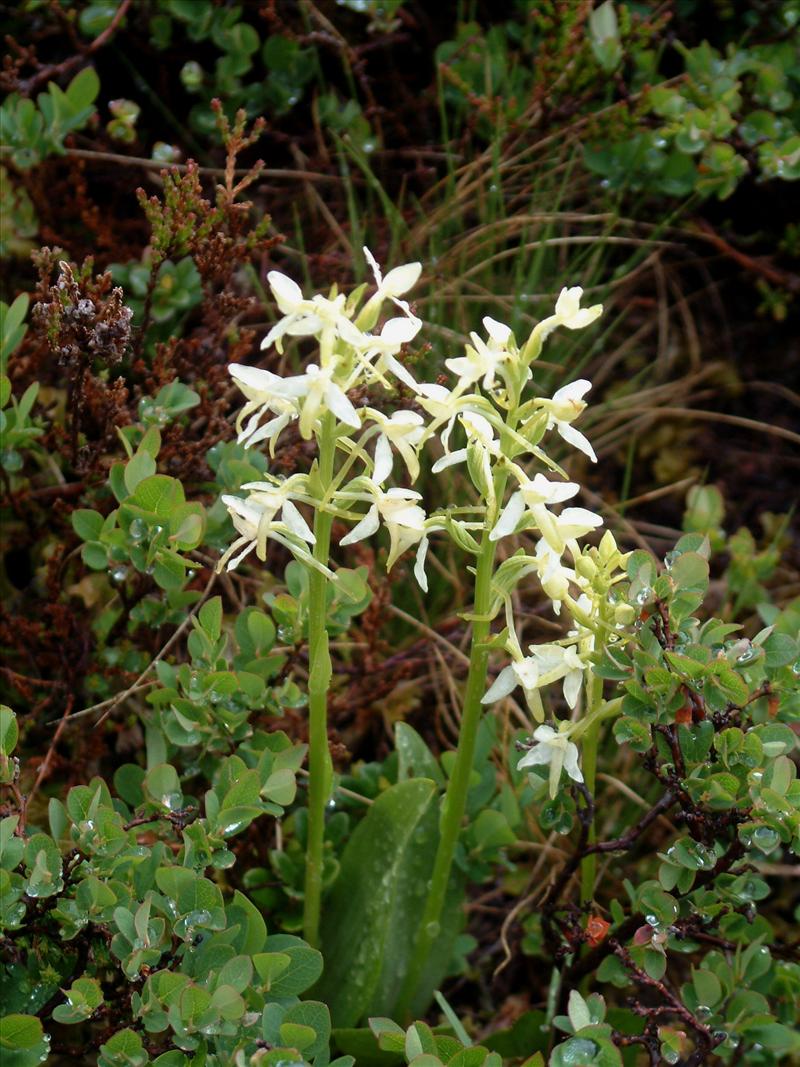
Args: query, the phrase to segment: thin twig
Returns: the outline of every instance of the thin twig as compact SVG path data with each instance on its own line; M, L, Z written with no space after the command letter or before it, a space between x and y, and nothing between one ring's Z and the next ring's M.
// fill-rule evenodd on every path
M119 704L125 700L141 687L146 677L163 657L174 645L189 625L192 619L206 601L217 578L217 573L213 572L200 599L193 607L186 617L148 666L128 688L110 700L107 709L95 724L95 728L99 727ZM98 710L103 704L98 704L81 710L70 716L68 720L70 723L77 719L82 718Z
M45 66L25 80L20 82L16 90L23 95L28 95L42 83L62 76L66 74L108 43L116 31L131 5L132 0L122 0L107 27L87 46L78 53L57 64L50 64Z
M182 173L188 171L188 164L176 163L167 164L162 161L116 153L74 148L67 148L64 153L68 157L140 167L151 170L176 170ZM292 169L262 168L259 176L277 179L283 178L302 182L339 183L341 179L335 175L328 175L316 172ZM199 174L217 178L225 178L226 168L198 166L197 170ZM236 176L243 176L249 174L253 168L237 168L232 172ZM0 155L9 155L12 150L10 146L0 146Z

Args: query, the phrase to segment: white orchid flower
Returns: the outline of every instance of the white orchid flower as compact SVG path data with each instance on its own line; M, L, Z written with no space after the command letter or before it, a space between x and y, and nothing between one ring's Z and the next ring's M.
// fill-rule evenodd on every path
M507 696L518 686L522 686L529 706L535 705L535 694L539 687L539 672L538 665L532 657L528 657L515 660L502 670L482 698L481 703L490 704Z
M375 501L360 522L339 542L340 546L345 546L362 540L374 534L382 521L390 536L390 550L387 562L387 570L391 570L398 557L407 549L422 540L425 534L425 511L415 502L421 499L421 494L412 490L400 488L392 488L384 492L375 485L371 490Z
M510 359L508 343L512 335L509 327L487 316L482 321L490 339L487 343L474 332L469 335L473 345L466 345L465 356L446 360L444 365L459 378L459 387L465 388L482 379L482 385L487 390L493 388L496 374L501 365Z
M550 764L549 781L549 794L552 799L556 796L562 771L566 771L569 777L581 784L584 779L578 763L579 752L577 746L569 740L570 723L562 722L558 731L547 725L540 725L534 732L533 737L537 744L520 759L517 765L517 769Z
M583 293L582 287L563 287L555 305L555 317L559 319L559 324L571 330L584 328L592 323L602 314L603 306L599 304L583 309L579 306Z
M419 383L416 387L419 405L433 418L427 427L426 438L438 433L445 452L449 452L449 438L457 416L462 412L470 411L480 415L481 398L474 394L463 396L459 387L451 390L437 383Z
M316 294L311 300L305 299L299 286L292 279L278 271L270 271L266 277L283 317L270 330L260 345L263 350L274 344L282 352L282 340L285 335L296 336L320 336L323 350L329 349L342 324L349 321L344 313L346 298L342 293L331 299Z
M388 298L407 315L413 317L407 302L398 299L415 285L419 278L422 268L420 262L413 262L393 268L384 277L380 267L375 258L368 248L364 245L363 250L366 259L372 271L377 289L376 293L370 298L370 303L378 303Z
M343 423L354 428L360 428L361 422L357 412L341 387L332 380L337 368L333 364L321 368L313 363L307 365L304 374L283 380L285 386L290 387L297 397L300 414L300 432L303 439L310 439L317 419L326 407Z
M422 325L421 320L413 316L392 318L385 322L379 335L363 332L350 322L340 324L340 336L358 353L362 367L367 367L370 361L378 357L374 369L369 368L370 375L377 381L383 380L385 372L389 371L399 380L412 389L417 389L417 383L411 374L395 357L404 345L414 339Z
M417 450L425 431L423 418L419 413L404 409L396 411L389 417L375 409L367 408L364 415L379 426L380 432L376 442L373 474L372 479L377 485L381 485L390 475L393 467L393 448L399 453L404 462L412 482L419 476L419 462Z
M537 543L534 558L541 586L548 597L550 597L555 614L560 615L561 603L568 594L570 583L576 582L577 578L575 570L563 566L560 554L555 552L542 537Z
M572 709L576 704L586 666L574 646L544 645L531 645L530 656L517 659L501 671L482 699L482 703L488 704L507 696L519 685L523 688L528 705L533 710L540 706L536 694L539 689L564 678L563 687L565 699Z
M239 413L236 423L239 443L250 447L265 440L269 440L271 453L281 432L299 413L298 400L302 391L296 378L284 378L263 369L232 363L228 369L232 377L248 401ZM276 417L259 426L263 416L269 413Z
M571 425L587 406L582 398L592 386L588 380L580 379L558 389L551 399L537 398L536 404L548 412L547 430L555 428L562 438L588 456L594 462L598 461L596 455L588 439Z
M484 474L491 481L491 473L488 467L488 455L499 456L499 441L495 439L492 425L484 416L477 412L463 411L458 417L466 433L469 444L476 444L481 448L486 462ZM433 464L432 472L437 473L448 467L466 461L468 454L468 446L453 452L448 452Z
M602 517L584 508L576 507L566 508L557 516L541 505L535 512L538 527L543 537L552 550L560 556L564 551L568 542L584 536L592 530L604 524Z
M304 544L314 544L314 535L290 497L296 494L294 477L282 483L262 482L250 483L242 488L254 488L247 499L225 494L222 499L240 536L224 553L217 566L220 571L225 565L227 570L235 569L249 553L255 549L257 557L263 562L266 558L267 539L273 539L284 545L299 558L323 570L330 577L333 573L316 562L304 548ZM305 483L305 476L297 476ZM240 555L233 555L241 548Z
M542 529L542 523L547 524L554 518L544 505L562 502L574 496L580 488L577 483L551 481L539 473L531 480L521 480L520 489L512 495L499 515L498 521L488 537L494 541L513 533L525 513L526 507L530 511L538 527Z
M529 362L538 357L544 342L553 331L561 325L571 330L581 329L589 325L602 314L603 306L599 304L586 309L580 308L580 301L584 290L579 286L562 289L557 299L554 313L537 324L523 348L523 353Z
M583 681L584 673L587 665L573 645L564 646L553 644L529 645L531 657L535 660L538 674L538 687L543 687L563 678L563 691L565 699L571 710L575 707Z

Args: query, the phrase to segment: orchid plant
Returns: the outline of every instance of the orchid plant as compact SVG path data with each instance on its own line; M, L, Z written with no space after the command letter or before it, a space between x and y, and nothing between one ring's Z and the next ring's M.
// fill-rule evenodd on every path
M233 364L229 371L247 400L237 419L240 444L267 446L271 457L282 433L295 422L301 438L316 442L316 456L309 473L282 478L274 475L243 485L247 497L222 496L239 536L224 554L219 567L235 568L252 552L264 562L270 540L282 545L309 570L309 817L304 907L304 934L310 945L318 944L322 886L325 807L333 779L327 739L327 697L331 676L326 619L326 582L337 580L329 562L333 521L354 526L339 542L346 545L375 533L382 521L391 538L390 567L406 548L423 538L425 516L414 491L385 487L397 452L412 476L419 472L416 450L423 432L421 415L414 411L397 411L390 417L364 404L357 408L347 394L364 395L368 386L392 390L398 381L413 386L415 381L397 358L403 345L413 340L422 324L402 297L420 277L420 263L407 264L384 274L368 251L376 290L364 301L365 285L348 296L336 291L306 299L296 282L274 270L267 278L282 316L265 337L261 348L282 351L286 337L313 338L318 350L317 362L310 362L301 375L282 376L263 369ZM386 301L396 312L374 330ZM314 512L311 526L300 508Z
M281 351L286 337L314 338L320 355L302 374L285 377L264 370L233 364L229 370L247 399L237 421L240 443L267 445L271 455L281 434L295 421L301 436L317 444L311 472L245 484L246 497L223 497L239 536L219 563L233 569L253 550L263 562L270 539L282 545L309 569L309 807L304 932L311 945L318 943L324 816L332 779L327 739L327 696L331 675L325 619L326 582L337 580L329 553L333 524L350 529L338 538L342 548L371 536L383 526L389 535L388 568L408 549L416 549L414 572L420 587L427 592L426 560L432 537L449 536L474 559L475 583L471 652L456 756L443 807L439 844L424 912L401 999L408 1006L438 931L462 819L482 710L521 687L536 727L520 766L549 765L550 794L555 795L563 772L593 790L599 724L619 709L602 701L602 683L590 670L596 652L618 640L631 610L615 601L614 587L624 576L625 559L608 531L597 548L579 541L602 525L600 515L570 503L581 491L544 447L551 433L596 461L590 441L573 425L585 408L590 382L580 379L559 388L551 398L537 393L532 368L548 335L559 326L577 331L598 319L603 307L580 308L581 288L564 288L549 316L519 346L509 326L485 317L485 338L473 332L462 356L445 360L454 384L417 382L402 361L402 347L415 338L422 324L404 298L420 275L420 263L405 264L384 274L366 248L375 288L367 298L364 285L349 296L336 292L306 299L294 281L275 271L267 277L282 316L261 345ZM558 613L566 609L574 624L563 640L521 649L514 617L514 590L533 573ZM403 486L387 486L396 465L412 484L419 474L424 450L438 448L434 474L463 464L475 491L473 499L426 512L419 492ZM368 388L395 390L400 383L413 393L413 405L388 415L367 404ZM547 724L541 689L559 681L574 720ZM489 654L498 648L511 659L487 685ZM592 899L595 856L588 856L583 874L584 897ZM492 621L502 613L506 626L492 637ZM534 535L532 550L507 546ZM377 327L386 304L393 313ZM311 525L301 509L314 512Z

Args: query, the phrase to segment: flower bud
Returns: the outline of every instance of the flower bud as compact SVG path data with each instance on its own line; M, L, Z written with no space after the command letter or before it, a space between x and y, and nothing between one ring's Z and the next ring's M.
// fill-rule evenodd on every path
M588 555L581 555L575 562L575 570L578 575L590 581L593 580L597 573L597 567L593 560Z
M564 600L569 591L569 582L563 572L556 572L555 574L542 580L542 587L544 591L551 600L558 601Z
M614 611L614 619L617 624L624 625L628 625L632 623L636 615L634 608L630 605L621 603L615 606Z
M618 549L615 539L611 530L606 530L598 546L599 556L602 562L607 565L611 564L614 556L618 554Z

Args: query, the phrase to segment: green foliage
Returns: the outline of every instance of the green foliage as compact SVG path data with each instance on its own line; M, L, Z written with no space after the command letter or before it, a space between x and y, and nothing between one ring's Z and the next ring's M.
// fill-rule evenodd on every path
M259 1041L303 1052L303 1063L327 1063L330 1025L326 1006L297 999L319 976L322 957L296 937L267 933L263 917L243 893L224 891L212 875L236 862L226 843L263 814L279 815L294 796L294 773L304 754L279 733L253 737L253 746L218 761L212 787L200 801L189 795L173 765L119 768L120 796L115 797L100 778L70 790L64 802L50 800L50 833L24 828L16 815L0 821L0 930L15 943L15 958L0 969L5 1016L0 1025L0 1041L14 1063L35 1064L44 1058L48 1042L39 1019L16 1011L32 1004L36 1010L56 999L50 1018L63 1026L82 1026L104 1011L105 990L114 989L114 1022L119 1028L102 1046L99 1063L114 1065L150 1063L142 1039L203 1057L206 1063L225 1063L238 1052L253 1054ZM0 752L6 768L16 743L16 722L10 710L3 707L0 719ZM138 984L125 1009L120 993L130 981ZM206 605L206 625L213 625L214 608ZM139 836L146 831L151 843L143 848Z
M778 44L731 48L725 56L706 42L692 49L676 44L685 68L685 77L675 86L658 86L645 92L639 121L651 128L631 131L616 143L586 147L586 163L614 188L645 189L671 197L683 197L695 192L702 197L728 198L745 176L752 174L763 181L775 178L790 181L800 178L800 80L797 75L796 52L789 40ZM652 54L645 52L633 57L638 66L637 81L652 81Z
M201 98L189 111L189 121L196 132L207 135L215 132L216 122L211 102L215 98L223 98L231 113L241 106L251 118L265 114L277 117L284 115L297 104L314 73L313 52L286 35L272 34L262 41L257 27L246 19L242 5L221 9L208 0L160 0L154 7L150 22L151 37L157 48L166 49L178 38L184 36L195 45L206 41L214 49L208 53L217 57L205 68L195 60L186 61L181 70L181 80L187 92Z
M392 1013L412 945L408 934L422 905L436 844L436 787L424 777L396 784L377 799L352 836L342 856L341 869L323 915L323 944L328 964L319 994L329 1003L336 1026L352 1026L364 1016L375 1013ZM435 960L418 998L425 1005L448 968L454 938L458 931L460 885L453 885L446 929L441 930Z
M464 1032L458 1038L435 1032L423 1022L416 1022L406 1030L388 1018L377 1017L370 1019L369 1028L377 1039L379 1048L385 1052L399 1054L406 1064L414 1063L421 1067L501 1067L502 1061L499 1055L483 1047L470 1044Z
M135 452L124 434L122 439L129 456L127 463L115 463L110 470L109 483L119 505L107 515L88 509L80 509L72 514L73 530L85 541L81 556L90 569L108 571L113 581L121 585L127 579L130 565L138 572L150 574L161 589L176 592L183 587L190 562L182 554L196 547L202 539L205 526L205 511L200 503L186 503L182 485L177 479L156 473L156 462L161 442L159 430L152 425L141 438Z
M34 167L50 155L64 154L64 139L70 132L83 128L95 112L94 103L100 90L100 81L94 69L88 66L73 78L64 91L56 83L50 82L46 93L39 93L36 103L15 93L9 95L0 109L0 127L4 146L11 148L11 159L15 166L24 170Z

